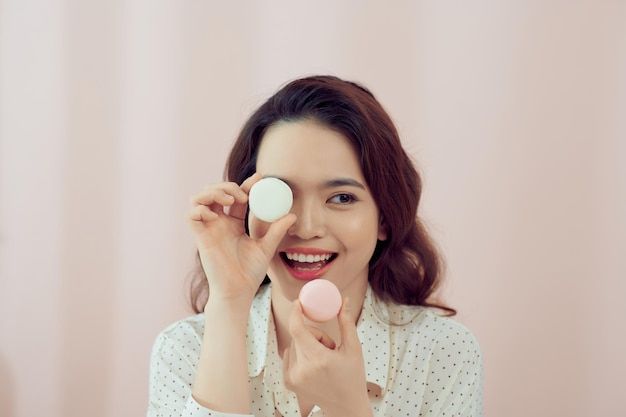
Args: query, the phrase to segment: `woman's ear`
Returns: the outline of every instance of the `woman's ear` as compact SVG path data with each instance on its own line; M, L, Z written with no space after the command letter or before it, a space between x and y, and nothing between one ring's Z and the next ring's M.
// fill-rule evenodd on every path
M378 239L379 241L383 241L387 240L388 236L388 227L387 223L384 218L380 215L378 230Z

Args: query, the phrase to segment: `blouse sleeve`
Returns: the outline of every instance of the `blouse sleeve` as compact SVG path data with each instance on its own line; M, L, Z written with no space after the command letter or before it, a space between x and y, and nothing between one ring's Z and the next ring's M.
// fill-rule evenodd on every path
M196 367L201 345L200 338L184 324L177 324L167 329L158 336L153 346L150 364L148 417L254 417L250 415L246 415L217 412L204 407L197 403L191 394Z
M482 356L480 347L474 335L460 324L454 322L441 333L434 344L429 363L430 368L420 415L434 416L483 417L482 388Z

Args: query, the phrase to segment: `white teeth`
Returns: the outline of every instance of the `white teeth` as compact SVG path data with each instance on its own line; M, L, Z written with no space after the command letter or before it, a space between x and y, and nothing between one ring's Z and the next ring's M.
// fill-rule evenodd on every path
M315 254L317 255L309 254L286 253L286 257L290 260L305 263L311 263L323 261L327 261L331 258L332 254Z

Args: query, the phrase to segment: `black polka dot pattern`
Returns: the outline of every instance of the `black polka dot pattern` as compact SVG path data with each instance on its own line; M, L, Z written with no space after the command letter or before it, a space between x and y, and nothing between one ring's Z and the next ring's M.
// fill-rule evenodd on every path
M482 358L478 342L469 330L454 320L437 315L434 311L421 307L390 305L379 302L369 288L357 327L363 350L369 396L375 416L403 416L482 417ZM204 329L204 315L200 314L170 325L156 339L151 357L149 417L179 416L194 417L224 416L235 417L240 415L220 413L204 408L194 401L191 392L196 367L199 357ZM270 285L259 290L251 309L247 334L250 404L251 415L259 417L281 416L286 417L300 417L297 399L294 393L284 388L282 377L282 362L278 354L275 329L270 306ZM315 407L308 417L324 416L323 411Z

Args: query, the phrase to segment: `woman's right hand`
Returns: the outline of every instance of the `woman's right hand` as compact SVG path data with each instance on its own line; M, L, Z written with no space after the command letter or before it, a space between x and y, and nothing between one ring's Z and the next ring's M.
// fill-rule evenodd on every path
M248 196L251 186L262 178L257 172L244 181L241 186L233 182L218 183L208 186L191 200L192 207L188 214L188 220L195 237L202 265L210 287L210 297L219 297L225 300L252 300L265 276L270 262L281 240L296 219L295 215L289 214L271 224L266 234L258 240L250 238L245 231L245 219L248 203Z

